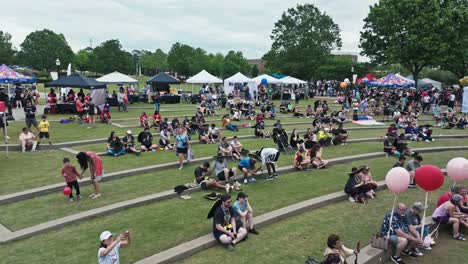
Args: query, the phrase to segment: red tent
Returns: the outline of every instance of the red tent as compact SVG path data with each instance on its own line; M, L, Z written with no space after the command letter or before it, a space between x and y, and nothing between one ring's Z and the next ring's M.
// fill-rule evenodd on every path
M371 73L369 73L367 74L363 77L356 80L356 83L363 84L361 83L366 83L367 80L367 83L370 82L376 81L378 79Z

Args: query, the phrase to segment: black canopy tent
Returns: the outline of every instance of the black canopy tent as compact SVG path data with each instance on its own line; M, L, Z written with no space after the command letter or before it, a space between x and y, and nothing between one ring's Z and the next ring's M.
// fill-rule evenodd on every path
M106 88L106 83L99 82L94 79L78 74L70 74L72 75L62 77L56 80L49 82L45 84L45 87L70 87L74 88L95 89Z
M56 80L46 83L44 87L55 87L59 88L60 87L64 88L65 87L78 88L89 89L92 100L96 106L102 110L104 105L106 101L107 94L106 93L106 83L95 81L97 80L75 73L68 76L64 76ZM58 105L59 111L61 106L62 105ZM66 106L67 104L63 104Z
M151 85L152 91L157 91L161 92L161 91L169 93L169 84L181 84L180 80L170 75L163 72L161 72L151 78L146 82Z

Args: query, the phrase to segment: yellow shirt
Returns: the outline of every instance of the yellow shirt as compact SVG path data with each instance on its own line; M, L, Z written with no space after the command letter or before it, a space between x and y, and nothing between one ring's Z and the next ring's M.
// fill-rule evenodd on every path
M48 121L41 121L38 126L41 133L42 132L49 132L49 129L50 125Z

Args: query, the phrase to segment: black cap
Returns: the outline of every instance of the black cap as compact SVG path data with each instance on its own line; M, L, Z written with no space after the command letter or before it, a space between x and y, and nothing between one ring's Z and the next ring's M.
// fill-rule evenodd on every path
M70 162L69 158L64 158L63 161L63 163Z
M247 194L243 192L239 192L237 195L237 199L242 198L246 198L249 196Z

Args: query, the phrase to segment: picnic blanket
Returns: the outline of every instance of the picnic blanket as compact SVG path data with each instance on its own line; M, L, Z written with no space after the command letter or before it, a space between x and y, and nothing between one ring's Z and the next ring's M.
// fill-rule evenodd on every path
M377 125L385 125L384 123L375 121L371 116L359 116L357 121L353 121L355 120L351 121L356 124L368 126Z

